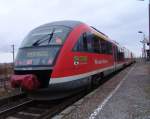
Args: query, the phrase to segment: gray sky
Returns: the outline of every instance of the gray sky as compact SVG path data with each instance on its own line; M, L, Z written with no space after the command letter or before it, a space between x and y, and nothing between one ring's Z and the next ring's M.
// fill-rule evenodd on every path
M139 30L143 31L148 36L148 0L143 1L133 0L52 0L0 0L0 62L8 62L12 61L11 44L15 44L16 51L17 50L23 38L27 35L29 31L38 26L49 22L61 20L78 20L86 23L95 27L106 34L112 39L118 42L123 46L127 47L130 50L134 52L137 56L141 56L141 50L142 46L139 41L142 40L142 34L138 34Z

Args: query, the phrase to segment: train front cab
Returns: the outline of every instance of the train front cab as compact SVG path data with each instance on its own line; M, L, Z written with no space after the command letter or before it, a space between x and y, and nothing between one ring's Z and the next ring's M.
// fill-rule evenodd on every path
M71 28L59 25L53 25L51 26L43 25L31 31L27 36L22 43L21 47L19 49L15 62L15 67L14 72L15 76L14 77L18 80L13 80L13 84L16 84L13 86L18 86L22 88L29 93L33 94L37 90L44 92L47 92L43 90L49 90L48 88L50 87L51 89L51 86L49 86L50 79L59 54L61 49L62 48L65 41L69 34L72 29ZM30 79L28 79L27 75L32 75L36 76L37 79L40 84L40 85L38 88L38 89L33 90L34 86L29 85L34 83L34 81ZM56 88L56 93L57 91L57 86L54 90L52 87L51 91L53 92Z

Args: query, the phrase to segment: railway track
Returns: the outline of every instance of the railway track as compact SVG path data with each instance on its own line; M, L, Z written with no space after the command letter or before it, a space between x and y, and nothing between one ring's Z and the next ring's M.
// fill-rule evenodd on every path
M50 118L57 114L67 107L68 106L72 104L78 100L85 95L85 93L75 95L71 97L59 100L51 101L38 101L32 100L30 99L16 105L12 107L13 106L8 107L4 110L0 111L0 119L45 119Z
M27 99L27 97L25 93L21 93L19 94L18 94L4 98L0 99L0 111L1 111L11 105L14 105Z

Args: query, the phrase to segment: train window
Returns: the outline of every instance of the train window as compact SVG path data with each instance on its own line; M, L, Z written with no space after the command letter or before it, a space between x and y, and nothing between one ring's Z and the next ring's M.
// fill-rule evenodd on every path
M115 50L117 57L117 61L124 61L125 56L124 51L124 50L119 47L116 47L116 52Z
M17 56L15 64L15 66L19 67L22 66L46 66L53 65L53 64L58 52L59 52L60 46L50 46L46 47L37 47L31 48L33 47L27 48L20 48L18 53Z
M110 54L112 54L112 43L109 42L100 37L95 34L89 33L91 32L85 32L87 33L83 33L80 37L77 44L75 45L74 50L75 51L81 51L95 53Z
M107 54L107 42L105 40L101 39L101 53L106 54Z
M80 37L77 43L74 48L74 51L88 52L95 53L100 53L100 45L99 40L97 36L89 32L85 32L87 33L83 33Z
M101 45L101 53L106 54L112 54L112 43L109 42L99 37Z
M108 42L107 43L107 52L108 54L112 54L112 43Z
M124 59L124 52L122 48L121 47L118 54L119 56L119 61L123 61Z
M89 32L87 34L86 32L87 38L86 36L88 45L86 46L88 46L87 51L90 52L96 53L100 53L100 41L98 36Z
M26 47L38 46L53 45L62 45L64 42L68 34L71 30L70 28L62 26L48 26L44 27L46 26L42 27L44 26L37 28L30 32L25 38L21 46L21 48Z
M94 49L92 43L93 45L93 37L92 33L88 32L86 33L87 45L88 49L86 50L89 52L94 52Z
M79 39L73 50L76 51L82 51L80 52L84 51L88 51L87 50L88 45L87 47L88 43L87 45L86 33L83 33L79 38Z
M100 41L98 36L94 34L93 37L93 42L92 46L93 44L93 49L95 53L100 53Z

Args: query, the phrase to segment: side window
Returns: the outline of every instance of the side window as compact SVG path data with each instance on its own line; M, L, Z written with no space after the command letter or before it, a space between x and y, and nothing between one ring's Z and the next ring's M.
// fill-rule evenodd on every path
M87 33L83 33L79 38L74 48L73 47L73 51L87 52L96 53L108 54L112 54L112 44L109 42L96 35L89 32L85 32Z
M112 54L112 43L108 42L107 43L107 52L108 54Z
M86 40L87 38L87 51L89 52L96 53L100 53L100 41L98 36L94 34L90 33L85 34L87 35Z
M78 41L73 50L76 51L87 51L87 46L86 33L84 33L79 37Z
M74 51L87 52L94 52L93 45L92 47L93 41L93 36L90 32L86 32L82 34L79 38L76 45L75 46L73 50Z
M118 56L117 53L118 55L118 50L117 46L114 46L114 53L115 61L118 61Z
M101 49L101 53L106 54L112 54L112 43L109 42L101 38L100 37Z
M103 39L101 39L101 53L103 54L107 54L107 44L105 40Z
M87 42L88 52L94 52L93 45L92 47L93 39L93 35L89 32L87 32L86 35Z
M92 46L93 44L93 49L95 53L100 53L101 52L100 49L100 41L98 36L97 35L93 35L93 42Z
M119 48L118 52L117 56L118 54L118 61L123 61L124 59L124 52L122 48Z

